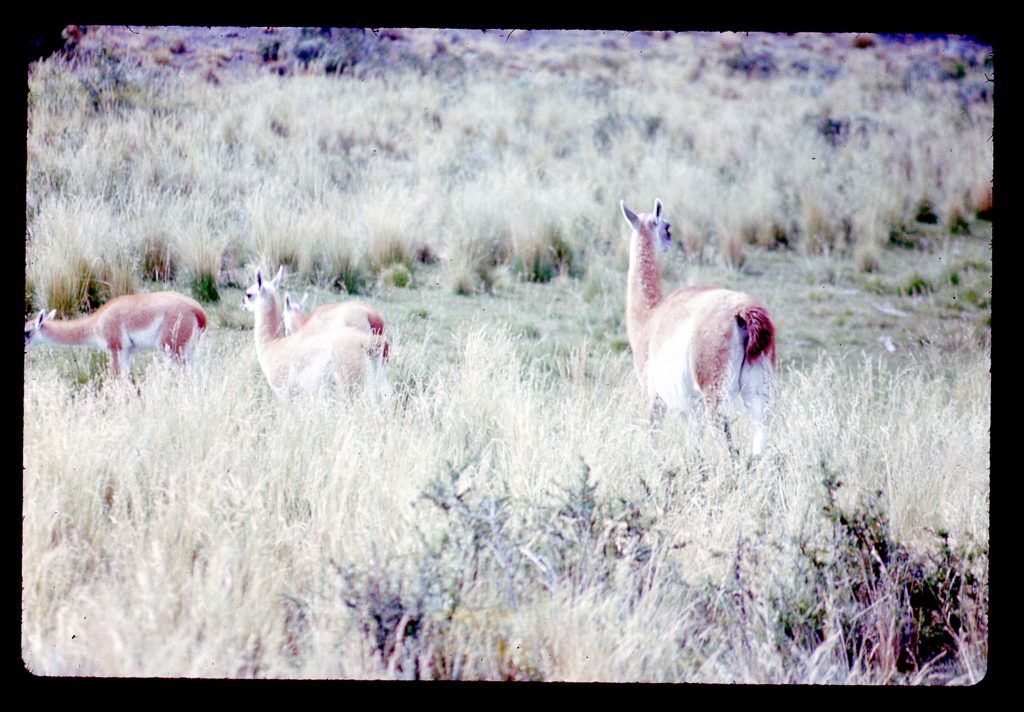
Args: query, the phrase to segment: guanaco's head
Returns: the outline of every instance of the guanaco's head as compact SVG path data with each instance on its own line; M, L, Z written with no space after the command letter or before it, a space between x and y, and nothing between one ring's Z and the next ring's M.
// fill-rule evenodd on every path
M260 268L256 269L254 283L248 288L243 297L241 307L247 311L254 312L266 310L270 304L276 304L276 292L282 277L283 269L283 264L277 272L274 278L268 282L263 277Z
M25 347L41 342L43 339L42 328L45 321L54 319L56 314L55 308L48 313L41 311L37 316L27 321L25 325Z
M656 251L665 252L671 244L670 224L662 216L662 202L656 198L653 212L636 214L625 205L624 201L620 201L620 207L627 222L638 235L652 241Z
M292 299L290 294L286 292L284 302L283 321L286 335L290 335L300 328L304 323L306 318L305 309L308 298L308 292L303 295L302 299L298 302Z

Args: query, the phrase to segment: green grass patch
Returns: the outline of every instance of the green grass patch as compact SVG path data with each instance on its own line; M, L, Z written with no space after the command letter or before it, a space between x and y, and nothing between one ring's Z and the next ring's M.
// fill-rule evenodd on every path
M400 288L404 288L412 286L412 273L408 266L403 263L399 262L388 266L383 269L380 274L380 279L383 283Z
M216 277L216 275L206 270L193 273L189 279L188 285L190 292L195 299L202 303L216 303L221 299Z
M512 275L524 281L547 283L562 273L574 278L581 276L584 271L583 259L568 241L559 226L548 224L537 239L528 241L514 250L510 267Z
M338 289L347 294L359 294L365 292L369 281L370 271L368 261L364 258L353 258L347 255L346 258L335 262L331 268L329 280L332 288Z
M904 284L903 291L910 296L924 295L929 294L936 290L932 281L915 272L908 278Z

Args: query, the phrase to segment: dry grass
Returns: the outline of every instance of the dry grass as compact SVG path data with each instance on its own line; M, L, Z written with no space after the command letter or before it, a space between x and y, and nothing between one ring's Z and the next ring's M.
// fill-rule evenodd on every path
M507 264L534 280L565 269L551 249L574 254L572 272L583 272L592 241L607 242L621 232L609 207L622 197L633 203L659 196L673 207L678 231L695 246L710 241L729 264L741 264L744 243L798 247L812 254L858 255L858 245L883 241L892 232L917 228L921 205L928 204L940 226L984 208L990 189L992 108L984 47L959 45L962 76L941 73L949 51L937 44L883 45L857 50L835 38L730 38L695 34L655 41L642 57L613 43L594 56L578 36L559 47L545 38L518 56L540 68L527 82L505 64L444 81L414 65L398 65L353 81L308 73L287 78L264 76L212 85L199 74L178 75L102 52L80 56L77 84L54 59L35 64L30 77L29 227L45 241L58 210L78 217L96 205L105 213L106 233L118 235L124 251L138 256L157 226L191 273L219 275L220 261L242 264L264 255L311 277L318 269L341 272L351 260L319 245L340 240L356 244L373 276L398 261L411 268L424 247L438 256L481 238L467 222L451 220L449 207L466 203L494 216L490 231L508 236ZM563 74L566 61L583 73L584 82Z
M408 339L400 324L393 332L395 396L381 411L366 403L276 402L260 378L246 333L211 333L203 373L184 378L155 359L146 368L142 392L116 383L73 389L53 366L35 365L26 386L25 598L24 655L33 673L54 674L313 677L444 676L467 678L533 677L550 680L846 681L853 671L838 660L804 678L812 648L781 664L771 644L776 619L796 603L758 591L757 647L740 655L729 640L731 613L707 611L703 583L729 580L738 541L760 552L745 575L791 588L798 579L798 543L828 537L822 463L841 476L842 505L853 508L864 493L879 491L891 520L891 538L928 550L936 529L946 529L952 542L984 547L988 541L987 448L989 375L986 358L966 358L943 379L926 359L895 371L874 359L840 362L825 359L800 372L785 370L770 456L749 468L732 461L719 439L672 421L659 452L651 451L627 358L579 349L539 370L523 340L496 329L468 324L450 337L452 360L439 361L432 339ZM383 609L396 611L392 629L406 613L419 626L393 660L363 626ZM984 642L971 637L962 655Z
M975 213L991 205L991 93L970 99L985 83L985 48L808 35L486 36L471 44L447 34L399 30L386 55L361 34L323 40L325 54L286 75L230 74L230 56L198 51L188 31L173 31L151 65L93 50L70 65L47 59L30 68L25 301L70 315L156 279L179 291L206 290L210 321L197 368L183 374L156 357L139 357L131 383L105 378L101 355L40 346L25 360L22 656L29 670L39 675L653 681L858 684L973 684L987 673L992 228ZM623 327L627 233L616 203L645 204L661 197L681 250L662 256L664 287L713 283L752 292L768 305L779 333L780 393L766 457L733 459L717 430L670 418L656 450L646 430ZM314 305L362 291L389 324L391 396L384 404L332 399L275 400L256 363L249 317L237 307L249 264L286 265L292 292L312 284ZM359 60L339 76L322 74L343 50ZM266 66L285 68L297 46L284 44ZM732 433L746 447L748 425L737 416ZM194 62L202 71L176 72L178 61Z

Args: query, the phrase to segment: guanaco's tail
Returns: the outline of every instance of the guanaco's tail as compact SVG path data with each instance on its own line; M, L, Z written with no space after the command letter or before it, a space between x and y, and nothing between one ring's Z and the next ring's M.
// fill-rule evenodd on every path
M201 332L205 331L207 324L207 318L205 312L201 308L197 308L193 310L198 326L199 331Z
M763 355L769 358L773 366L775 365L774 327L766 310L758 305L752 305L739 312L736 317L741 328L745 328L747 333L746 352L746 362L751 363Z
M367 319L372 333L379 335L383 333L384 323L380 314L371 310L367 312ZM385 360L386 358L386 347L385 349Z

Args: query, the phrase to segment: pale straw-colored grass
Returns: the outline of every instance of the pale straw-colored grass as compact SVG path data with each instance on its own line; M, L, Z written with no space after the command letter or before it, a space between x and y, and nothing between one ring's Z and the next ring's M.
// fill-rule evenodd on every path
M975 66L961 83L919 73L943 60L924 52L855 50L816 36L788 39L785 51L760 38L680 35L637 57L621 48L607 60L618 66L614 82L607 77L606 61L570 44L562 48L590 81L582 84L552 71L556 54L548 44L522 56L545 68L528 78L489 73L454 84L400 69L385 77L367 75L358 81L306 74L288 78L265 76L214 86L193 75L154 74L124 66L127 83L104 93L129 99L123 108L94 111L81 87L69 82L55 62L41 61L30 75L29 226L35 236L45 230L53 204L41 197L49 192L102 204L128 247L142 241L141 216L187 201L197 220L166 214L172 250L182 255L188 269L210 271L223 256L242 264L260 253L279 255L307 276L318 261L310 234L369 232L364 248L374 274L426 246L436 255L473 239L435 207L470 193L513 235L511 258L533 255L553 223L576 252L612 230L614 202L663 199L692 247L706 245L733 264L740 262L744 243L773 244L780 231L791 246L848 257L865 253L857 246L884 243L890 231L913 224L921 204L929 204L943 226L981 206L992 178L991 100L964 104L955 94L963 82L983 82L984 66ZM809 62L807 73L748 79L727 69L740 47L747 52L773 51L776 64ZM336 216L337 223L307 225L311 213ZM813 45L832 42L826 54L814 54ZM834 76L823 75L819 66L833 66Z
M893 371L869 360L839 364L826 359L803 372L784 372L769 456L748 470L731 460L718 433L671 419L655 452L646 433L626 356L569 355L550 371L524 360L523 344L500 329L468 325L453 337L456 357L442 364L430 343L404 340L401 326L393 330L393 398L378 410L364 400L276 402L260 377L248 334L224 332L208 335L203 373L180 375L175 367L153 359L140 376L139 388L114 382L72 390L56 369L33 363L25 394L25 607L23 651L31 671L43 674L374 677L400 674L354 642L364 638L358 620L340 599L334 564L370 571L404 570L409 582L450 573L422 568L423 547L449 531L446 518L421 497L433 478L470 463L457 486L472 497L509 497L504 537L551 556L524 525L561 501L585 464L603 503L625 496L654 518L655 568L647 562L648 592L636 600L629 558L611 562L622 584L610 587L599 578L554 578L551 589L517 569L513 604L500 571L468 585L458 627L438 645L463 645L482 662L462 668L465 676L497 676L512 666L561 680L844 681L849 670L782 669L762 641L740 655L698 591L705 581L728 582L738 541L780 547L776 565L769 549L748 564L774 581L786 579L790 541L824 534L822 461L841 478L844 498L881 489L897 540L928 542L931 529L946 528L954 541L987 542L987 366L982 358L965 360L943 377L934 367ZM570 554L600 565L604 544ZM750 635L770 624L773 610L751 627ZM489 637L484 609L500 623ZM747 438L745 423L737 417L736 438ZM452 561L466 561L469 551L452 550Z

